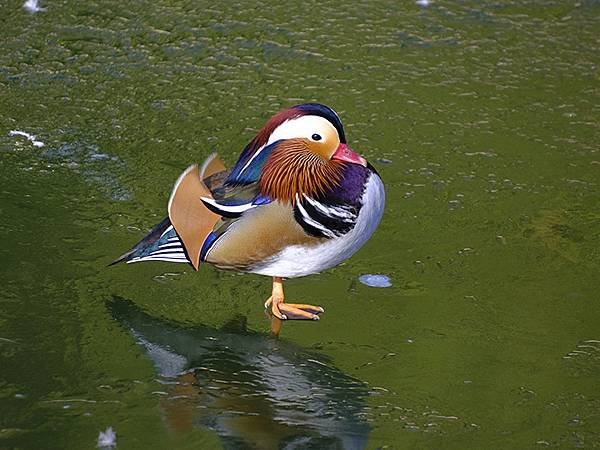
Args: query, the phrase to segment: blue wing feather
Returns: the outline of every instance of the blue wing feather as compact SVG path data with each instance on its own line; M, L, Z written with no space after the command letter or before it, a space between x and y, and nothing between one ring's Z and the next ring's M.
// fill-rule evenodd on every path
M235 165L225 182L227 184L248 184L258 182L263 168L269 156L281 141L280 140L261 148L257 149L254 153L248 155L245 151Z

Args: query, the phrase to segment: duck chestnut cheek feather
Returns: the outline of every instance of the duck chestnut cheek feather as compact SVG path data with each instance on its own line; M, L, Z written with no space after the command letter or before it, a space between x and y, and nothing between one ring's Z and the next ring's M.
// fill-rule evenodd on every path
M280 144L271 154L264 166L259 184L261 192L271 198L289 204L294 204L297 195L319 196L339 185L341 180L343 167L346 162L336 159L326 160L312 152L304 139L290 139Z

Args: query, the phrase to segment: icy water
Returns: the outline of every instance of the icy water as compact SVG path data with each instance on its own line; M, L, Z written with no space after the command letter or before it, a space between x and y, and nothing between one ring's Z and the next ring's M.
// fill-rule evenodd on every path
M37 14L26 11L20 2L4 0L0 22L0 262L0 449L95 449L99 432L113 427L119 449L211 448L446 448L451 449L600 448L600 3L594 0L569 1L347 2L147 2L47 0ZM349 143L378 168L388 190L386 212L380 228L365 248L344 264L325 273L287 282L287 299L324 305L326 312L319 323L285 323L279 340L269 339L262 303L271 289L268 278L160 263L105 267L163 217L172 183L186 166L217 150L229 165L267 118L281 107L313 100L332 105L344 119ZM369 287L358 280L367 273L388 276L392 287Z

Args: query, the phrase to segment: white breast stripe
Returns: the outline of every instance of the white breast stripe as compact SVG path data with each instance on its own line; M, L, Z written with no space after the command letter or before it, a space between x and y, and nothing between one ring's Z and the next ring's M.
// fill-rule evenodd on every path
M342 219L345 222L352 222L356 219L356 215L344 207L326 206L303 193L303 197L314 207L321 212L329 217Z
M301 204L297 193L296 196L296 205L301 214L304 221L309 225L317 229L322 232L326 236L332 238L337 236L333 232L320 223L311 218L308 213Z

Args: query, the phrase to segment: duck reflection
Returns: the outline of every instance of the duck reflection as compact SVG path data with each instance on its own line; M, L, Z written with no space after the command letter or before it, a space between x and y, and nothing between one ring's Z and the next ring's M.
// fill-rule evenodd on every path
M291 343L270 338L265 335L247 330L244 317L238 317L219 329L202 326L186 328L149 316L129 301L117 298L108 304L112 314L131 333L153 362L160 380L165 386L165 393L160 401L168 427L175 431L185 431L194 426L206 427L216 432L225 448L257 448L261 449L326 448L359 449L365 447L370 428L364 420L364 401L368 393L366 386L323 361L323 356L311 353Z

